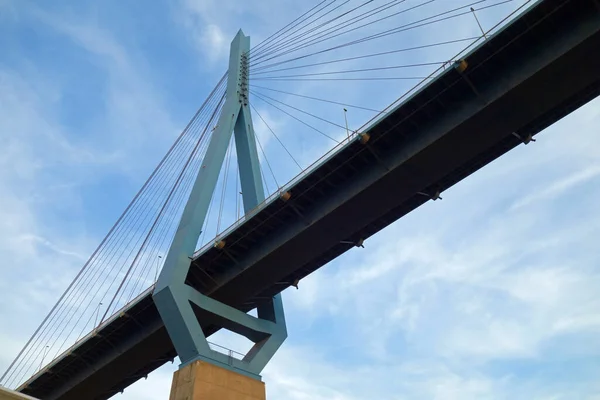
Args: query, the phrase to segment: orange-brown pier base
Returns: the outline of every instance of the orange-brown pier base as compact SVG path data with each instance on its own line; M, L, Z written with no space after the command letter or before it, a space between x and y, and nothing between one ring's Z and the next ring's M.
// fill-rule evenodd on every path
M265 383L260 381L232 371L211 364L203 361L196 361L187 365L175 372L171 389L170 400L266 400Z

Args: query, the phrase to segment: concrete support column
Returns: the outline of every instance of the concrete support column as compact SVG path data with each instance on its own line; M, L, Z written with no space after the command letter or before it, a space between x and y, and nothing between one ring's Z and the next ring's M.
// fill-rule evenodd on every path
M181 368L174 373L170 397L170 400L266 400L265 384L261 381L215 365L213 364L199 360L191 363Z
M0 400L38 400L34 398L11 390L0 386Z

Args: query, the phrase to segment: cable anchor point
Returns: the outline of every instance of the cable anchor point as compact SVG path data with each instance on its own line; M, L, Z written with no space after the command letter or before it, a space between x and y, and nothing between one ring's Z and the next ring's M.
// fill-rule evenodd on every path
M356 241L348 241L346 240L340 241L340 243L345 244L351 244L355 247L365 248L364 245L364 240L365 239L361 238Z
M534 136L531 134L529 134L525 137L524 137L519 134L515 132L512 132L512 136L513 135L523 142L526 145L530 143L531 142L536 142L536 139L532 137Z
M431 194L424 192L417 192L417 194L427 197L434 201L438 200L442 200L441 193L438 189L432 196Z

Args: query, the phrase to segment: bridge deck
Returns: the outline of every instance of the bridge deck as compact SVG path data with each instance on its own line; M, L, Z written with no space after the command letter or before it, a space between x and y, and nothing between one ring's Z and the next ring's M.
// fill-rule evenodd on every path
M367 238L427 201L421 193L434 193L445 190L521 143L520 138L535 134L600 94L600 3L595 0L543 0L467 55L468 69L462 74L451 67L367 129L371 139L365 145L356 139L330 156L289 188L292 195L288 202L275 198L226 235L226 247L222 250L210 247L195 254L187 280L189 284L219 300L245 311L252 309L263 299L282 291L296 279L301 279L352 247L349 243ZM18 389L23 392L42 399L106 399L177 356L152 300L150 288L127 307L58 358ZM218 330L207 321L203 326L209 335Z

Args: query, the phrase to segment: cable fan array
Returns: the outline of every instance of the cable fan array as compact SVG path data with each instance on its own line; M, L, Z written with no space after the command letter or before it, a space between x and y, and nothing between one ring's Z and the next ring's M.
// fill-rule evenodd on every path
M381 117L384 112L399 96L425 84L454 63L456 56L462 49L482 42L490 32L508 21L505 16L532 3L527 0L478 0L450 2L439 0L344 1L323 0L251 49L249 56L250 74L250 99L256 113L263 115L262 121L272 124L294 154L300 166L305 167L335 146L345 142L364 127L365 122ZM280 154L266 150L268 158L278 158ZM288 131L299 132L294 135L286 135Z
M54 306L1 379L5 386L15 386L40 369L46 361L50 361L75 342L99 325L108 317L154 283L166 252L169 247L184 205L210 140L211 128L215 125L225 98L226 80L224 76L175 142L75 278Z
M345 144L370 121L383 115L388 108L421 87L454 62L465 47L470 48L482 41L530 4L532 0L485 0L448 3L442 0L398 0L386 1L323 0L252 48L248 56L250 68L250 106L252 111L261 166L260 170L267 194L275 193L299 173L304 173L315 160ZM152 289L170 245L192 186L200 168L226 97L226 78L225 74L126 209L1 378L0 383L8 387L18 386L141 294ZM228 226L244 219L236 151L231 140L198 244L214 243Z

